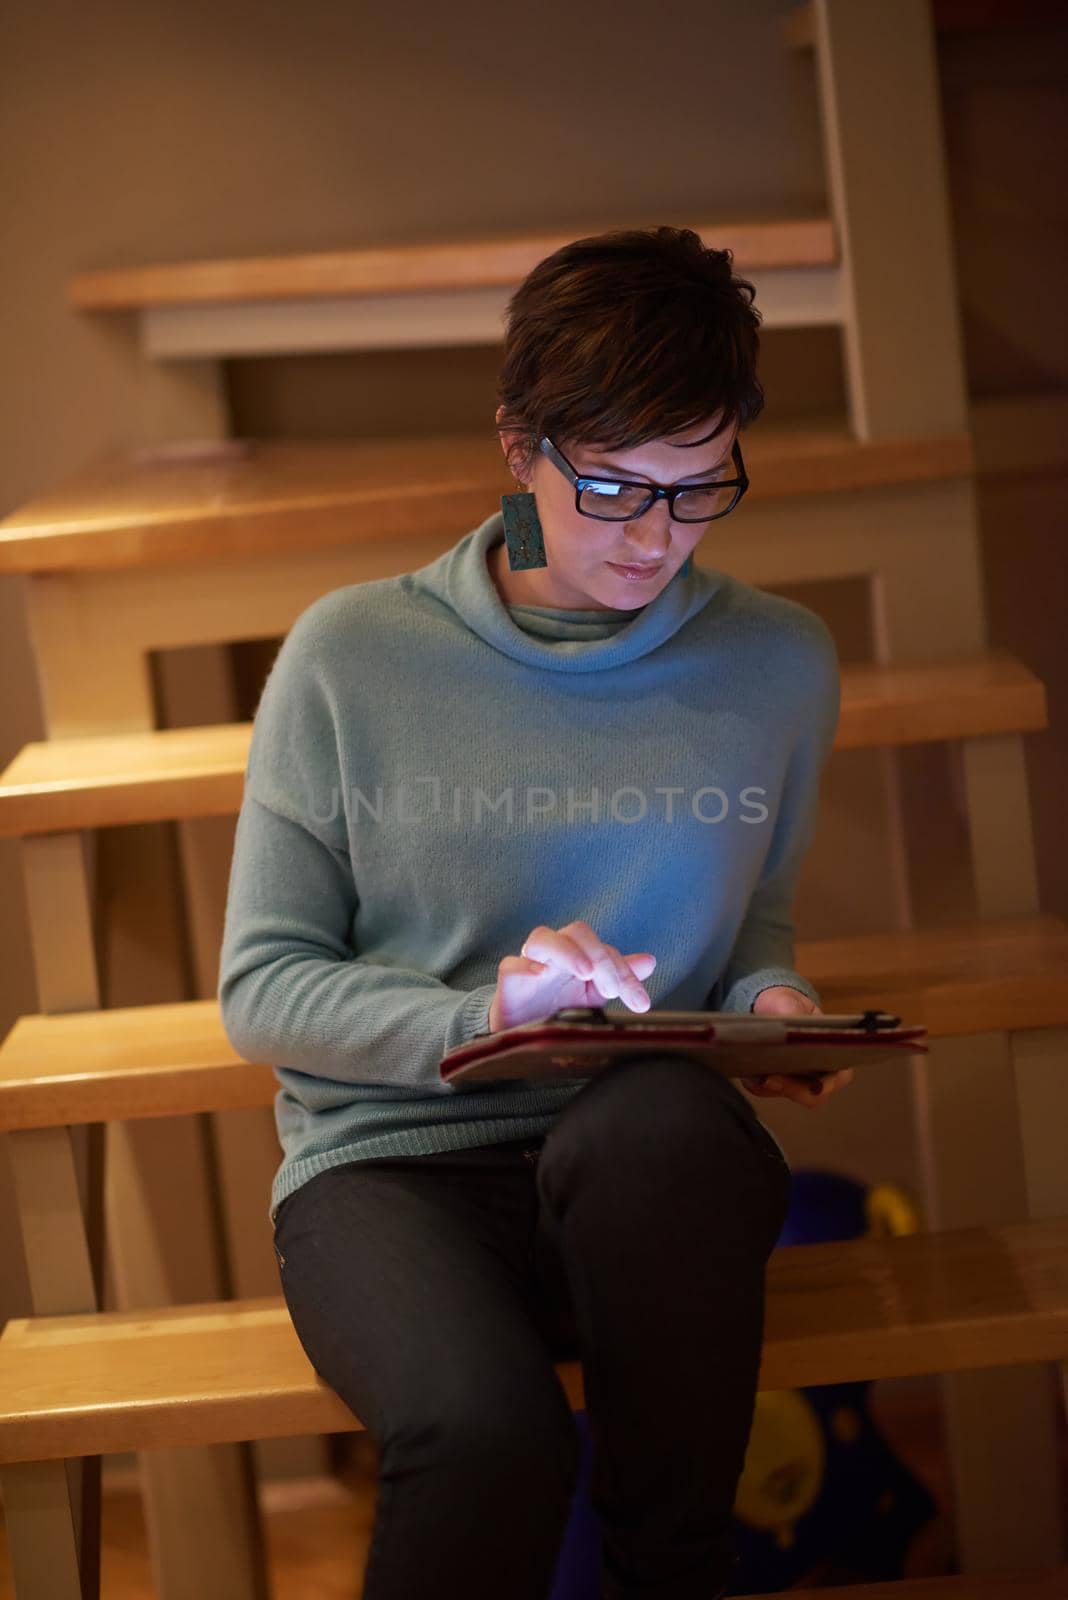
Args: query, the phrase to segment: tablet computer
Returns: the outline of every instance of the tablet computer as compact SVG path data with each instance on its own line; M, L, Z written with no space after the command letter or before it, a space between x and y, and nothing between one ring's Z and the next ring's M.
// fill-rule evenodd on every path
M765 1017L748 1014L664 1010L610 1015L601 1007L563 1009L543 1020L477 1036L446 1052L440 1062L441 1081L461 1087L504 1079L576 1079L589 1077L615 1062L639 1055L681 1054L729 1077L763 1074L814 1074L902 1059L927 1051L927 1029L918 1025L902 1025L900 1018L877 1010L846 1014Z

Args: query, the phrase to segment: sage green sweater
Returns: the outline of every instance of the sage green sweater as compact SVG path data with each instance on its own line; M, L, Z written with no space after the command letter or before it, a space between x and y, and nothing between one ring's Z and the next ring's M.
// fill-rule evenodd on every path
M654 1007L748 1011L762 988L783 983L820 998L793 964L792 902L839 713L838 660L827 625L808 609L707 568L676 575L651 603L630 612L570 612L503 604L488 572L487 551L504 536L499 510L429 565L398 577L360 583L324 594L297 618L272 665L257 708L231 867L218 991L225 1032L240 1056L273 1064L280 1087L274 1106L283 1158L272 1187L270 1216L296 1188L326 1167L372 1157L412 1155L543 1135L585 1080L499 1082L481 1089L442 1085L437 1065L445 1050L486 1030L498 964L536 927L583 919L621 952L653 951L658 964L645 984Z

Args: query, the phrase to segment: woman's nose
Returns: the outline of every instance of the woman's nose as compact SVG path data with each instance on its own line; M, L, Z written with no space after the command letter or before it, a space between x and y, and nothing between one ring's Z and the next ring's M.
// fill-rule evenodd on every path
M671 543L671 522L666 501L661 501L652 507L642 516L628 524L629 547L635 559L646 565L663 560L669 551Z

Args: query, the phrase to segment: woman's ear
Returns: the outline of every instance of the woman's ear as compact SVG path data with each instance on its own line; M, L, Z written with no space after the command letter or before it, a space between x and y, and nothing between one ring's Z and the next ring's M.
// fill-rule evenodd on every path
M521 482L520 475L523 471L523 459L525 453L523 449L524 437L521 429L501 429L501 423L505 408L501 406L496 410L495 419L503 453L510 472Z

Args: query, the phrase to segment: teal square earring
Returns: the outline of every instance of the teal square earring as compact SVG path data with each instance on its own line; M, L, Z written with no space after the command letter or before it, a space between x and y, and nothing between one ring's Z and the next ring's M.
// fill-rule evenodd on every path
M515 571L548 566L542 527L538 515L535 497L532 492L524 491L501 496L502 520L510 570Z

